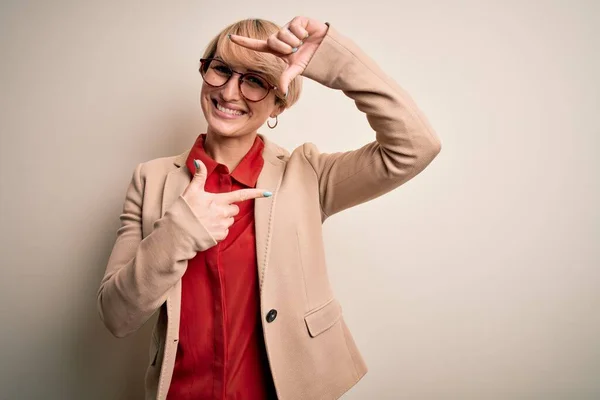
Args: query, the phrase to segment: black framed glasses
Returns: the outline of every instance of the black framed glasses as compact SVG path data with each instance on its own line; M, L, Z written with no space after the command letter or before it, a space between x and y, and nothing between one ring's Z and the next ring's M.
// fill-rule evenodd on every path
M265 78L258 74L253 72L241 73L234 70L224 62L217 58L200 59L200 73L203 79L209 86L216 87L221 87L225 85L235 73L240 75L238 82L240 93L247 100L253 102L257 102L266 98L270 91L277 88L268 82Z

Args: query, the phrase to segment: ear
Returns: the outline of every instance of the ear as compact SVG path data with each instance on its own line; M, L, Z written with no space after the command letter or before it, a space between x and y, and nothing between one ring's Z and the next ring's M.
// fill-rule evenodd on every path
M276 117L285 111L285 109L286 109L284 105L280 103L279 103L275 105L273 110L271 114L270 115L271 118L275 118Z

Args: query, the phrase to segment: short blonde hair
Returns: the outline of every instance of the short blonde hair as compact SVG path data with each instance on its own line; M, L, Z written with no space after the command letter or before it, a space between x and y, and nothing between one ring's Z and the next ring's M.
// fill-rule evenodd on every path
M262 19L245 19L232 24L225 28L211 40L203 54L203 58L212 58L218 53L221 59L227 63L242 66L246 68L258 71L274 86L279 86L279 79L287 64L277 56L270 54L247 49L232 42L228 38L229 34L244 36L260 40L264 40L281 29L276 23ZM277 102L287 108L291 107L300 97L302 85L302 76L297 76L289 85L287 99L278 92L275 93Z

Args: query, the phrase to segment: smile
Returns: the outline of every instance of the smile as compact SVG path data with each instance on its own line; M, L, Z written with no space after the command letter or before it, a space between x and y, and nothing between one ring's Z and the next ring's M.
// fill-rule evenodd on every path
M246 114L247 113L242 111L230 109L223 106L216 100L215 99L211 99L212 102L219 115L224 116L228 118L233 118L241 116Z

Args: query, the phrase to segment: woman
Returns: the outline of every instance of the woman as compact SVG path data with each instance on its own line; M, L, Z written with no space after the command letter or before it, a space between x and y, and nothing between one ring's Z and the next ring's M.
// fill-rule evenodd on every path
M282 28L265 20L244 20L225 28L209 45L199 68L204 81L200 98L208 126L206 134L200 135L191 150L179 156L153 160L137 166L128 190L121 219L122 224L98 293L98 307L104 324L117 338L130 335L160 309L150 348L150 363L146 376L146 399L332 399L339 398L368 371L347 328L327 277L321 227L326 217L389 192L421 172L440 151L440 142L413 101L352 42L327 25L310 18L296 17ZM277 117L299 98L302 75L333 89L342 90L366 116L376 135L376 140L353 152L321 154L313 144L304 144L290 153L256 132L270 117L277 123Z

